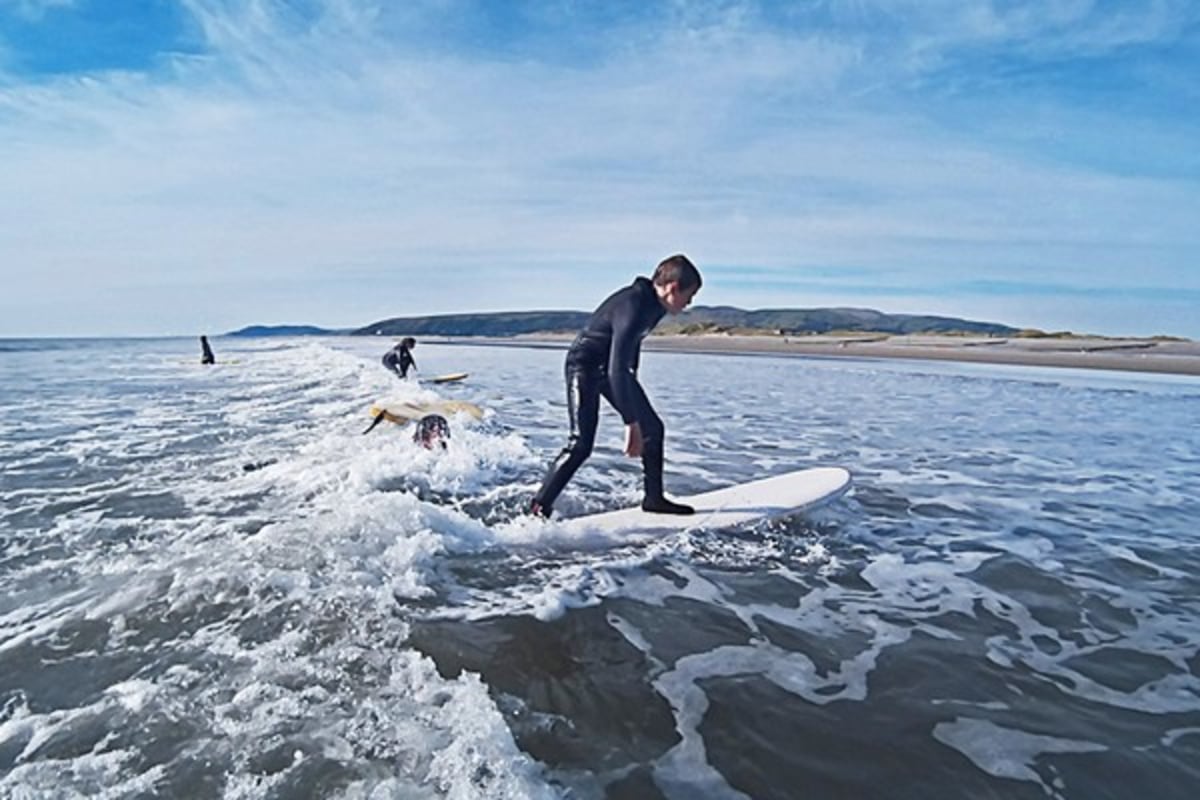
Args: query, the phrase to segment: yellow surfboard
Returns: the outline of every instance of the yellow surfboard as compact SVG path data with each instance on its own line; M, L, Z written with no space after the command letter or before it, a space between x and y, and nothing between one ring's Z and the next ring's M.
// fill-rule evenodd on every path
M444 400L422 403L391 401L378 401L370 406L369 413L372 418L382 415L384 419L397 424L405 424L431 414L439 414L445 416L452 416L458 414L465 414L477 420L483 417L483 409L471 402L452 400Z
M470 373L462 372L442 375L431 378L425 379L422 382L437 384L461 381L467 378Z

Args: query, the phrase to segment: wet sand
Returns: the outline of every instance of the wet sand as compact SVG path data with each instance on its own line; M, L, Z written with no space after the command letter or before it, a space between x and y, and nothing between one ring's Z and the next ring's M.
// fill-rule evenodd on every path
M644 340L644 351L674 351L719 354L760 354L895 359L946 360L964 362L1128 371L1200 376L1200 341L1093 337L1051 338L1014 338L923 335L854 334L801 336L705 334L699 335L671 335L653 335ZM567 347L574 334L534 334L507 338L457 337L440 341L502 346Z

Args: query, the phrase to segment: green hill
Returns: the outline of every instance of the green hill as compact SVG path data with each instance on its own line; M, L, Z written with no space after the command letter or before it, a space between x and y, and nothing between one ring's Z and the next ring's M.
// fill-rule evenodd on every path
M346 332L342 330L334 330L305 325L282 325L270 326L254 325L224 334L225 336L244 337L291 336L324 335L337 335Z
M734 331L792 334L864 331L897 334L930 333L959 333L1006 336L1015 335L1019 329L1001 324L927 315L888 314L869 309L840 308L826 309L772 309L748 311L728 306L709 307L699 306L660 323L659 332ZM414 336L511 336L524 334L578 331L587 321L589 313L577 311L529 311L389 318L349 332L353 335Z

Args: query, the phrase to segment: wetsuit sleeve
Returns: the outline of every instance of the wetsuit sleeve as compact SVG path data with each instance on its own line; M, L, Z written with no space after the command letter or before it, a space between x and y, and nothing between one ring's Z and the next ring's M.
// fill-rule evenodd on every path
M626 307L613 314L612 321L612 337L609 358L608 375L614 403L625 424L631 424L638 421L638 399L642 396L636 374L640 353L641 337L633 307Z

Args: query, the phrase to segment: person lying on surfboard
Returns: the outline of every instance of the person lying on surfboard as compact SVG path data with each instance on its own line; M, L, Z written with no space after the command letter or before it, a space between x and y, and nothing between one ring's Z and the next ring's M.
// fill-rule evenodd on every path
M673 255L658 264L651 279L641 277L610 296L599 306L568 350L565 368L569 422L569 441L550 467L542 485L529 504L532 514L549 517L556 499L570 479L592 452L597 428L601 395L619 412L626 426L625 455L642 458L644 481L643 510L656 513L691 514L694 508L666 499L663 488L664 426L637 380L641 341L666 313L678 314L688 306L703 283L698 270L685 255Z
M382 359L383 365L402 379L407 378L407 373L410 368L416 369L416 365L411 352L416 343L413 337L405 337L394 347L385 354Z
M438 414L428 414L417 420L412 437L413 442L421 445L427 449L433 449L436 445L440 445L442 449L447 449L450 436L450 428L446 418ZM378 426L386 417L386 412L382 410L375 415L371 424L362 434L367 435Z

